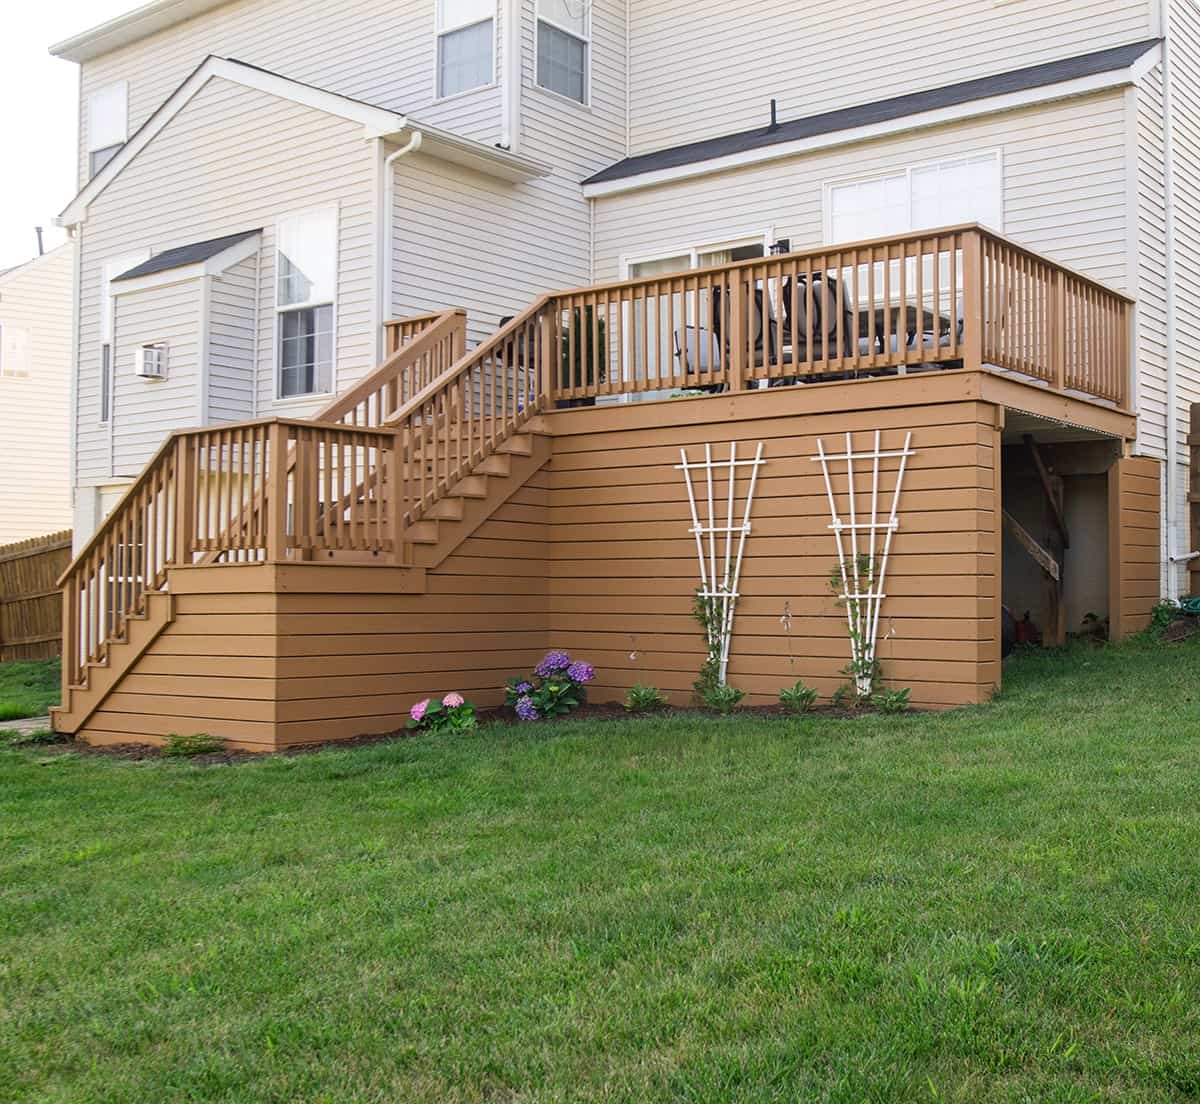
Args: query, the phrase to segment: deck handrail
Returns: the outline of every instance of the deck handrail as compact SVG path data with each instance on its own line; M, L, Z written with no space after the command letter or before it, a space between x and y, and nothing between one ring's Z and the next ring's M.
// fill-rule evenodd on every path
M88 665L101 662L112 642L124 639L130 619L145 612L149 595L163 588L169 569L194 564L214 552L244 562L281 562L307 554L348 552L393 558L399 546L399 515L389 500L398 479L394 429L306 419L272 417L237 423L174 431L58 581L64 592L64 678L69 686L81 684Z

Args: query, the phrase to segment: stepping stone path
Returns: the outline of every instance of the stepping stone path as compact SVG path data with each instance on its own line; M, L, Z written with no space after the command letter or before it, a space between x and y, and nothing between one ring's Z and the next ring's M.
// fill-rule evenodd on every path
M49 715L40 717L12 720L0 720L0 731L16 731L22 735L26 735L35 732L49 730L51 727Z

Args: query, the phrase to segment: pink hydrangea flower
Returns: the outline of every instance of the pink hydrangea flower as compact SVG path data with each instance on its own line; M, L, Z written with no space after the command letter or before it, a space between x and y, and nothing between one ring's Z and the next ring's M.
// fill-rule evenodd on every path
M442 702L443 706L450 708L454 708L464 704L464 699L462 695L457 692L450 692L443 697Z
M410 711L411 718L416 722L421 722L430 704L430 699L424 699L413 706Z

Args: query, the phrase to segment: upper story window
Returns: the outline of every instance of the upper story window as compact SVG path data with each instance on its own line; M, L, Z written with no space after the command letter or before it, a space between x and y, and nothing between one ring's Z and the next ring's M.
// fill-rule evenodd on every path
M585 104L589 94L588 73L590 29L589 22L590 0L537 0L538 25L537 30L537 84L542 87Z
M830 184L827 196L828 241L846 242L968 222L979 222L997 229L1002 229L1002 185L1000 155L995 151L909 167L874 178Z
M494 81L495 0L437 0L437 95L445 97L490 84Z
M128 136L127 82L119 81L99 89L87 97L87 131L89 162L89 176L95 176L123 145Z
M337 211L331 208L294 215L277 223L276 278L278 397L283 399L331 392L333 384L334 308L337 268Z
M31 335L28 329L0 322L0 378L25 378L29 376L31 361Z

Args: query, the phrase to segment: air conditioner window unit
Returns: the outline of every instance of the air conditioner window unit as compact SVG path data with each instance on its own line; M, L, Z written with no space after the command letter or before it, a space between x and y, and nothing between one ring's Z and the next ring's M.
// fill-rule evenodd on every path
M163 344L146 344L137 349L137 373L140 377L148 379L164 379L166 375L167 361L167 346Z

